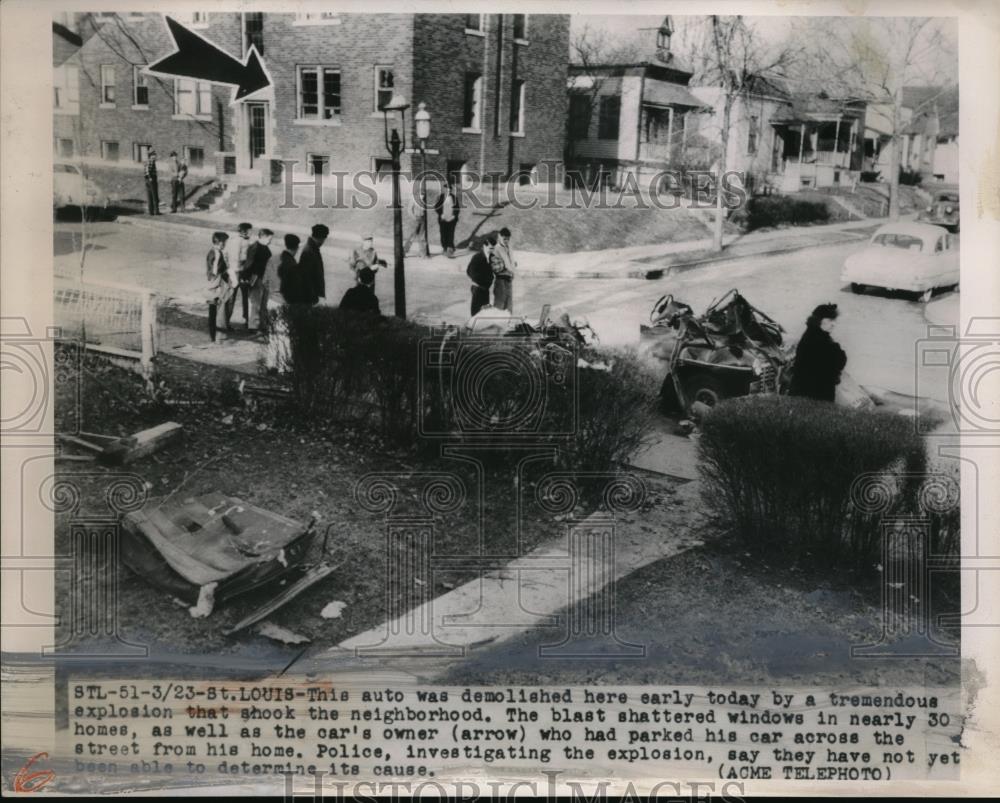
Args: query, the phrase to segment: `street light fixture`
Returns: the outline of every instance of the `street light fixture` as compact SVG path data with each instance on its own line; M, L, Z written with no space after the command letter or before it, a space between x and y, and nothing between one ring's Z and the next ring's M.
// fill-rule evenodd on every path
M405 149L405 112L410 106L403 97L397 94L393 96L389 102L382 107L384 118L385 144L391 156L392 168L393 194L392 200L394 229L394 271L395 315L405 319L406 315L403 239L402 212L401 206L399 181L400 171L400 155ZM400 115L399 130L394 126L389 134L389 117L398 111ZM404 132L401 139L399 132L400 128Z
M421 196L422 222L424 241L424 257L430 257L427 213L426 180L426 141L429 137L431 115L426 109L425 102L420 102L414 117L416 128L416 136L420 143L421 163Z

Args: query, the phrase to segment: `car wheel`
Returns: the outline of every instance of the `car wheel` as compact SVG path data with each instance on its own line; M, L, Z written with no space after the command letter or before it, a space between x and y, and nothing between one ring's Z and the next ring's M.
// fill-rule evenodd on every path
M714 407L721 401L729 396L724 383L717 377L706 372L696 372L687 377L683 383L688 409L696 402L700 402L709 407Z
M866 288L864 284L853 282L850 285L851 291L856 294L863 294Z

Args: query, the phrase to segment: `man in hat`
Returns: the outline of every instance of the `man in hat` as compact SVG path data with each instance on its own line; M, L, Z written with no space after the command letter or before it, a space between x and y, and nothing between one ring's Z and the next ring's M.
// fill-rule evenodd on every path
M184 212L185 198L185 180L188 173L188 165L181 159L176 151L171 151L170 156L173 160L172 165L171 187L172 191L171 200L171 212L176 213L179 209Z
M144 177L147 195L148 209L148 214L153 215L159 215L158 178L156 163L156 150L150 147L148 151L147 159L144 170Z
M500 230L498 241L493 253L492 263L495 274L495 279L493 287L495 308L512 312L512 285L516 263L510 245L511 232L509 228L505 227Z

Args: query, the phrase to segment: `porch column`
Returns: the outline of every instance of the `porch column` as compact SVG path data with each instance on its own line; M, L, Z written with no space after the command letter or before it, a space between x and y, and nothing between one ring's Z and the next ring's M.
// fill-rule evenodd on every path
M847 155L847 162L845 166L850 169L857 138L858 120L856 119L852 121L849 140L849 147Z
M674 116L674 110L671 106L668 110L668 125L667 148L667 156L666 161L669 163L671 159L672 147L672 139Z
M805 125L803 122L800 126L800 145L798 159L799 164L801 165L803 156L804 149L805 129Z
M838 166L839 145L839 133L841 121L841 116L838 114L835 131L834 152L833 164Z

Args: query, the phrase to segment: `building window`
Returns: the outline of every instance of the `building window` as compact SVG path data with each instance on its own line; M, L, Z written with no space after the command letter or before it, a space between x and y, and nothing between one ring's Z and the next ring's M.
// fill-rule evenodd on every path
M465 78L463 119L463 129L478 132L480 129L480 122L482 78L478 73L466 73Z
M307 25L340 24L341 20L341 14L337 12L308 12L304 13L297 13L296 16L295 24L300 25Z
M208 27L208 11L178 11L173 14L178 21L190 28L195 29L203 29Z
M133 143L133 161L143 164L148 161L149 153L151 145L147 143Z
M570 130L569 135L572 140L588 139L592 112L591 99L585 95L575 94L570 96L569 124Z
M176 79L174 87L174 115L182 115L199 116L203 117L211 115L211 84L207 82L197 82L192 79Z
M133 105L139 107L148 107L149 103L149 96L148 77L145 73L141 72L142 66L133 66Z
M306 158L308 175L314 176L317 175L329 175L330 159L329 155L311 153L307 153Z
M755 154L757 151L758 129L758 116L750 116L749 123L747 149L747 154Z
M56 111L68 114L79 114L79 72L77 66L63 65L54 69L54 107Z
M119 159L119 143L116 141L111 141L101 140L101 160L117 162Z
M393 67L375 66L375 111L381 111L391 100L393 95L394 85L394 74Z
M511 133L524 134L525 89L526 85L524 80L516 80L513 85L512 89L511 110Z
M373 169L377 180L381 181L391 177L393 170L392 160L384 158L374 158L373 163Z
M303 120L338 121L342 113L341 98L341 74L338 68L319 66L299 66L298 71L298 118Z
M527 39L527 14L513 14L513 39L523 41Z
M100 101L101 105L109 106L114 106L116 102L115 97L115 69L114 65L100 65L101 90Z
M464 14L465 22L465 28L466 32L479 33L483 33L485 26L485 14Z
M604 96L600 98L599 115L598 138L611 140L618 139L619 135L620 96Z
M68 138L59 138L57 141L57 153L60 158L72 158L74 155L74 149L73 140Z
M538 174L537 165L530 163L521 163L518 172L518 184L521 186L534 186L538 184Z
M255 47L259 55L264 55L263 29L264 17L264 13L243 13L244 37L244 53L249 52L251 46Z
M205 153L203 147L198 147L186 146L184 150L185 160L190 168L200 168L204 166Z

